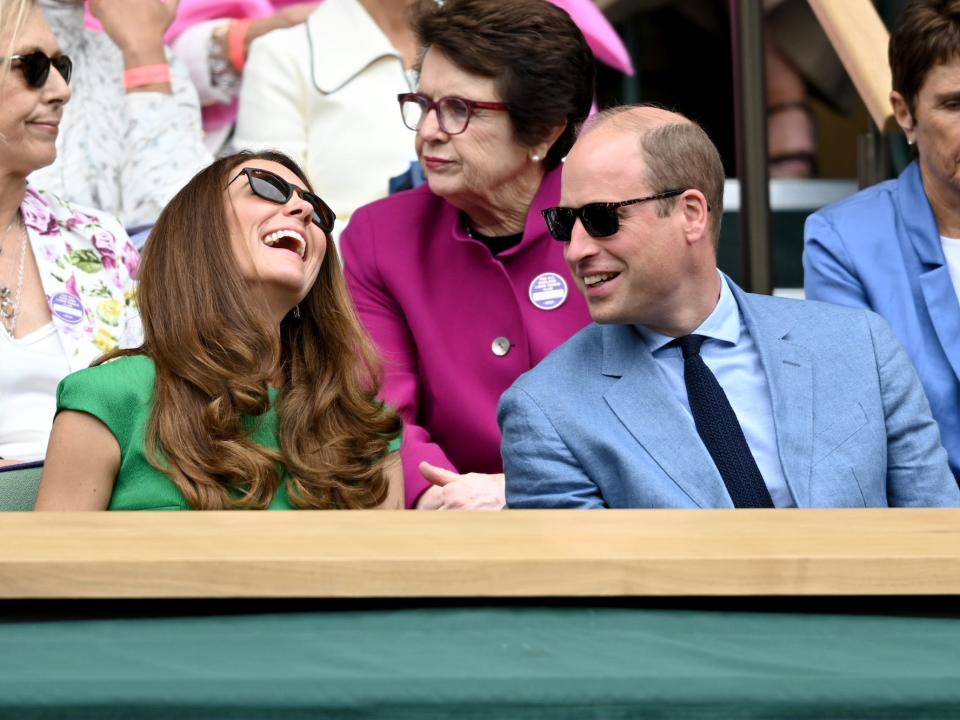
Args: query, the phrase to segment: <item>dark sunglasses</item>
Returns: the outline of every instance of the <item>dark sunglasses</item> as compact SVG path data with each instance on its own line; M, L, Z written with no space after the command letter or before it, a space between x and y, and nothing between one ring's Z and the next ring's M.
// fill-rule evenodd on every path
M561 207L548 208L542 211L549 232L554 239L563 242L570 241L573 228L578 217L586 231L591 237L607 237L615 234L619 229L618 208L649 201L674 197L686 192L689 188L670 190L652 195L618 202L601 203L589 203L579 208Z
M286 204L295 192L312 206L312 222L318 226L326 233L332 232L336 216L321 198L313 193L302 189L289 183L284 179L272 172L257 168L245 168L228 183L228 187L241 176L246 176L251 190L258 197L277 204Z
M5 59L11 62L11 68L21 70L28 85L38 89L43 87L48 80L51 66L55 67L68 85L71 78L73 65L69 56L61 54L51 57L47 55L42 51L38 50L31 53L11 56Z

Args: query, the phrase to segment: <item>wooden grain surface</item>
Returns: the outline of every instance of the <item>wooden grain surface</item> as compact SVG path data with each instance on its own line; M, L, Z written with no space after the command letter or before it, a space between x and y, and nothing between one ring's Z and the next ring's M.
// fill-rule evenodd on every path
M899 130L893 118L892 106L889 98L892 87L892 77L888 61L888 49L889 35L871 0L809 0L810 5L846 70L877 127L886 132Z
M498 513L412 512L0 513L0 598L318 597L327 598L661 596L960 594L960 510L900 510L582 511L507 511Z

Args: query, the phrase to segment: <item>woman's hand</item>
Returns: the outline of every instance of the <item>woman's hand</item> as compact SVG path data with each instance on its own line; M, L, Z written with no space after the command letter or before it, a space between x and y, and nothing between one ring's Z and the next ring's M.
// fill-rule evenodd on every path
M167 64L164 35L176 16L179 0L90 0L90 11L101 23L106 33L122 52L125 69L129 70L142 67ZM127 93L152 92L169 95L174 94L170 82L155 82L127 89Z
M504 473L496 474L470 473L460 474L434 466L426 462L421 462L419 468L424 477L434 485L423 494L417 504L417 509L452 509L499 510L505 508L505 477Z
M107 34L124 54L126 61L128 54L141 55L149 55L149 63L166 63L164 51L164 35L176 16L179 0L90 0L90 12L99 20ZM132 67L128 62L126 67Z

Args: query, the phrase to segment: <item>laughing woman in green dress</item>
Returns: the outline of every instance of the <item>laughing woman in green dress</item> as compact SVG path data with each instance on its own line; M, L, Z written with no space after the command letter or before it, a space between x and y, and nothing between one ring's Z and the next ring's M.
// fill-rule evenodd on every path
M58 388L56 416L36 508L42 510L402 508L403 476L397 458L402 423L378 398L379 365L348 301L332 236L334 214L312 191L302 171L283 154L241 153L219 160L198 175L168 204L153 230L141 264L139 299L145 342L138 349L113 352L90 368L68 376Z

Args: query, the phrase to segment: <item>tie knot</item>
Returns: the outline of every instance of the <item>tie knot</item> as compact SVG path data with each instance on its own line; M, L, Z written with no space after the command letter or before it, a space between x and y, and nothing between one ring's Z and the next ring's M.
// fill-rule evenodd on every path
M707 337L702 335L692 334L677 338L674 342L681 350L684 360L699 354L700 349Z

